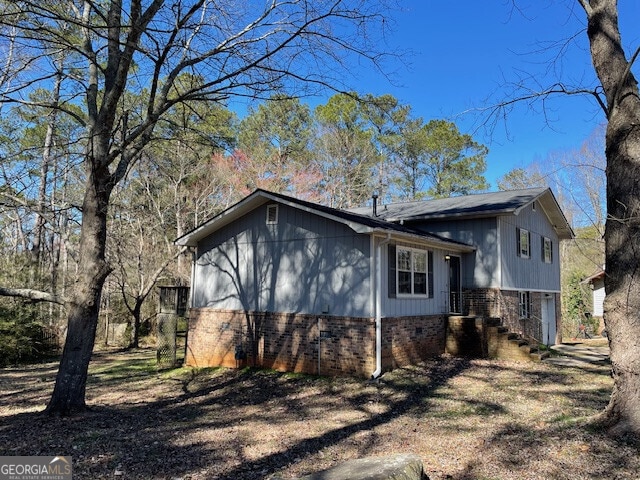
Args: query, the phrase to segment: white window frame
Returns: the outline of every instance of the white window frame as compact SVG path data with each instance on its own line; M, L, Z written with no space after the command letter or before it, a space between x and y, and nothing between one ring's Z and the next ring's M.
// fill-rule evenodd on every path
M269 204L268 206L267 204L266 215L266 224L269 225L274 225L278 223L279 209L279 205L277 204ZM276 212L273 215L272 212Z
M425 298L429 298L429 251L401 246L396 246L396 293L397 297ZM400 275L409 273L410 292L401 292L401 288ZM409 270L401 265L400 258L405 253L409 253ZM424 257L424 270L418 269L417 259ZM416 285L424 284L424 292L420 292L416 293ZM417 275L423 275L423 281L418 283L416 280Z
M553 247L552 240L547 237L542 237L543 246L542 247L543 258L542 259L544 263L551 264L553 261L553 255L552 251Z
M530 234L528 230L520 227L517 231L519 236L518 241L518 248L519 246L518 256L528 259L531 255Z
M531 310L530 291L519 291L519 318L530 318Z

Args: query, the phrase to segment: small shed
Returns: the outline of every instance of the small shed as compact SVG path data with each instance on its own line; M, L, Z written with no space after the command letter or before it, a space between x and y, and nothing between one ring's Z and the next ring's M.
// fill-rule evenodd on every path
M599 334L604 328L603 318L605 291L604 281L605 277L605 269L599 269L599 270L582 281L581 283L588 285L592 292L592 317L599 319L600 325L598 332Z

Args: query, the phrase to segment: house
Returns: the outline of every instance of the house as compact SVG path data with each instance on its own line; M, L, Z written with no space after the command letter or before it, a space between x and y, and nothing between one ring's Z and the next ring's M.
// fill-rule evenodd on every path
M449 312L499 318L509 330L551 346L560 341L560 267L559 244L561 240L573 238L573 232L550 188L532 188L520 190L478 194L425 201L406 202L382 206L375 211L378 218L475 246L474 252L451 256ZM366 213L368 209L355 209L354 212Z
M603 267L580 283L588 285L592 291L592 310L591 314L593 318L597 320L599 325L598 330L598 334L604 330L604 309L605 287L604 283L605 277L605 271Z
M513 192L502 192L447 199L384 205L347 212L260 189L176 240L176 244L191 247L193 255L188 341L186 363L195 366L232 366L249 365L327 375L350 374L376 377L383 371L444 353L447 319L451 313L484 316L498 316L524 332L528 328L552 344L558 330L560 283L558 241L573 234L550 189L536 189Z

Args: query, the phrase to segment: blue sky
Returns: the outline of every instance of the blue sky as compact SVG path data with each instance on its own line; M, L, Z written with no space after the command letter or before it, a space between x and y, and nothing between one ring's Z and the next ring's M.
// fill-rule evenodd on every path
M517 105L503 122L491 132L477 128L478 117L464 112L485 107L507 95L506 83L515 81L523 74L532 75L535 80L545 85L558 79L568 84L595 87L597 83L589 55L584 12L575 0L538 1L518 0L519 12L512 9L510 0L460 1L412 0L399 2L405 11L394 14L395 32L389 43L414 52L407 57L409 66L389 65L395 72L392 84L381 76L362 71L358 91L378 95L391 92L402 103L411 105L413 113L427 121L436 118L452 119L464 133L473 133L475 139L489 147L486 178L496 190L496 179L513 168L525 166L534 161L541 162L552 152L577 148L605 118L597 103L586 97L564 96L549 100L544 111L540 101L531 108L524 104ZM628 56L640 43L640 0L619 0L622 36ZM572 42L564 41L578 34ZM556 45L566 45L561 52ZM638 65L633 70L638 75Z

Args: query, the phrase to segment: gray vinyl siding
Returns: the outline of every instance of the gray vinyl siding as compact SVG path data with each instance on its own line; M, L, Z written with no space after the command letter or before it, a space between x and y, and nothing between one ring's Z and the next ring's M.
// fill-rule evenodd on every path
M332 315L363 317L371 317L370 236L356 233L344 225L307 212L280 204L277 224L267 224L267 203L209 236L199 244L195 268L192 303L194 307L210 307L220 309Z
M558 238L552 226L540 206L534 211L531 205L524 209L517 215L504 216L500 217L498 222L501 247L501 288L509 290L552 291L560 291L559 244ZM523 258L518 255L518 243L517 236L518 228L524 228L530 232L530 258ZM552 240L552 263L545 263L542 254L542 237L546 237Z
M483 288L500 287L500 251L498 239L497 221L495 217L473 219L459 220L431 221L423 225L411 225L414 227L477 247L476 252L461 255L462 288Z
M446 251L407 243L397 243L396 246L402 246L433 252L433 298L425 298L421 297L413 298L402 297L394 298L389 298L389 248L382 248L382 263L381 296L382 304L381 317L398 317L422 315L436 315L446 313L448 302L448 266L444 258Z
M449 238L476 246L476 251L462 256L462 288L498 288L507 290L560 291L559 244L557 234L540 206L534 210L530 204L516 215L458 220L431 221L423 224L415 224L411 226ZM530 258L526 259L518 257L517 228L524 228L531 233ZM552 239L552 264L544 263L542 256L542 236Z

